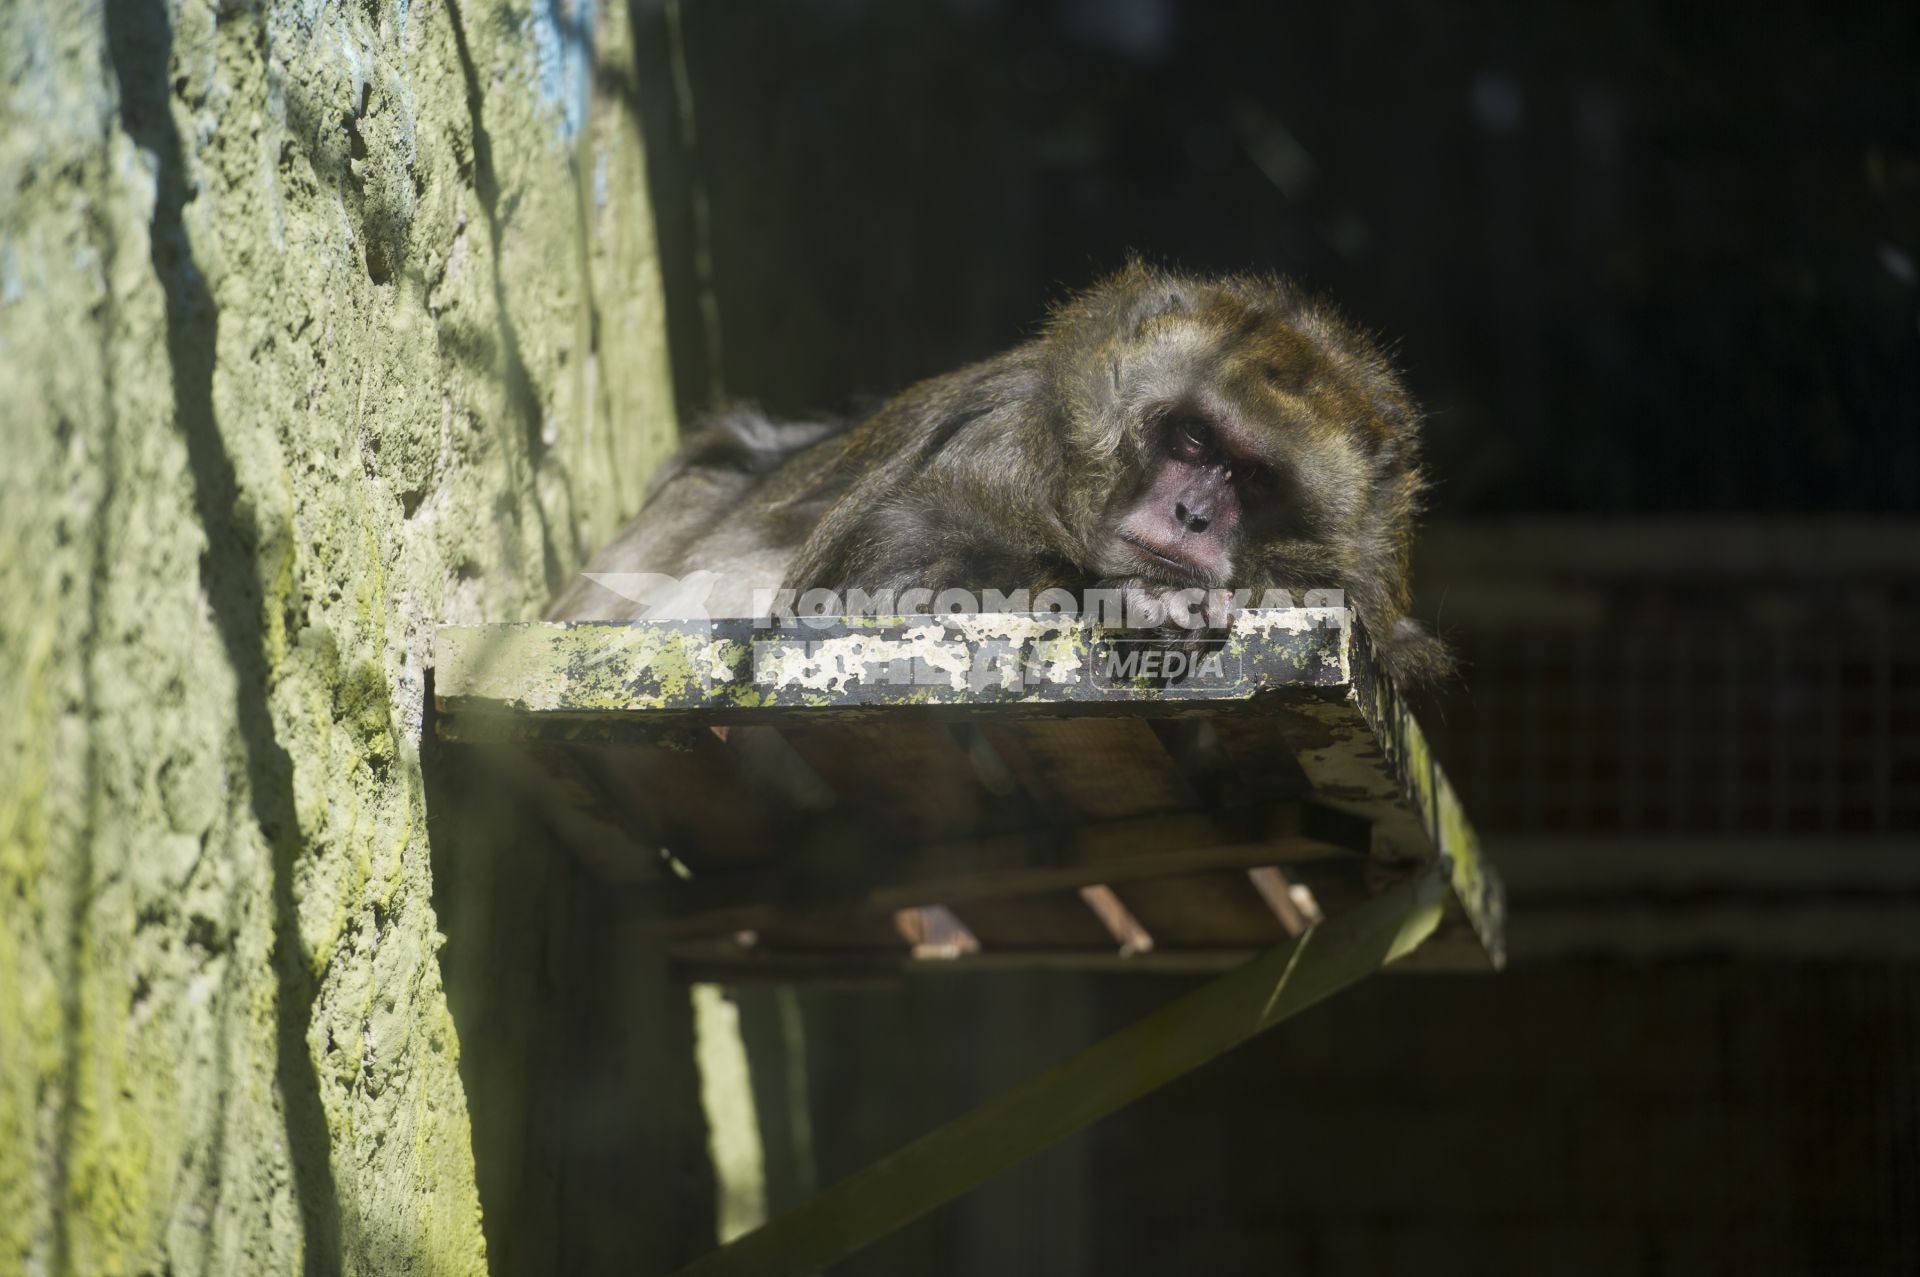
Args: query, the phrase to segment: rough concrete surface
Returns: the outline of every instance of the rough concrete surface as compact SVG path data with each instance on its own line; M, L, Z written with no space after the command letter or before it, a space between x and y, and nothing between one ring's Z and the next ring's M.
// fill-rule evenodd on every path
M673 432L639 132L619 89L633 82L624 9L578 0L267 0L216 7L201 0L17 0L0 6L0 828L0 1273L478 1273L488 1268L460 1051L442 982L420 764L426 659L435 622L527 618L638 502L645 473Z

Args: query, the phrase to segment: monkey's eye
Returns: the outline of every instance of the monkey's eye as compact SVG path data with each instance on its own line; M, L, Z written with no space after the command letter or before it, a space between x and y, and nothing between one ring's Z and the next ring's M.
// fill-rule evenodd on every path
M1181 416L1170 423L1170 449L1175 456L1184 461L1199 461L1213 450L1213 433L1205 423L1195 418Z
M1235 467L1234 475L1235 481L1240 491L1249 499L1259 499L1271 494L1277 485L1277 477L1271 468L1255 465L1243 469Z

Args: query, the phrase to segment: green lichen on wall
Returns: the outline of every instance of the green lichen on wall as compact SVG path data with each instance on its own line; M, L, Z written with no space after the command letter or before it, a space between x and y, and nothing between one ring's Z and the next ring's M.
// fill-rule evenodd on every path
M441 981L420 764L426 662L434 624L528 617L638 503L644 476L673 434L638 122L593 84L632 78L624 8L518 0L398 0L360 4L20 0L0 7L0 804L0 1272L480 1273L487 1267L459 1045Z

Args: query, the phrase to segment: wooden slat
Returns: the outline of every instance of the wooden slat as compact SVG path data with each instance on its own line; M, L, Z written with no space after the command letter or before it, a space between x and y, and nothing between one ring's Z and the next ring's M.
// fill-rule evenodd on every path
M1366 826L1317 808L1288 805L1211 813L1183 812L1093 823L1065 831L1040 831L962 840L903 851L878 844L880 852L841 872L797 853L770 871L709 876L664 886L660 901L660 924L678 936L772 927L782 914L803 910L879 913L925 904L949 905L1211 869L1354 858Z
M1276 866L1262 866L1247 870L1247 878L1289 936L1296 936L1324 919L1324 911L1316 897L1302 884L1292 883Z
M1101 922L1117 945L1121 956L1128 957L1151 952L1155 945L1153 936L1111 888L1104 885L1093 885L1080 888L1078 895Z
M950 909L936 905L900 910L894 916L894 925L916 960L949 960L979 953L981 948L978 938Z
M1258 948L1157 949L1145 953L1123 954L1106 936L1099 947L1087 949L987 949L951 958L916 958L905 948L894 951L744 949L728 939L707 937L673 942L665 951L685 981L731 984L804 982L866 986L895 983L906 978L936 978L973 973L1044 971L1080 973L1150 973L1170 975L1218 975L1260 956Z

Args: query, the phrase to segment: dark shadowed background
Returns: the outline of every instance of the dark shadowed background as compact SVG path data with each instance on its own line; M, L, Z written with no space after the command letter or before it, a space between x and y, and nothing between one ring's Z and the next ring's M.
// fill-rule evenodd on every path
M1129 249L1191 269L1278 272L1304 280L1398 345L1402 366L1431 413L1436 513L1910 510L1920 498L1920 350L1916 350L1920 111L1915 14L1903 4L1696 9L1635 3L1579 6L1178 4L1168 0L905 3L817 0L782 4L688 5L655 33L684 58L682 75L656 77L670 129L653 148L682 409L743 395L784 413L834 410L1002 349L1030 331L1050 300L1119 264Z
M647 57L636 98L646 125L682 413L745 397L784 414L844 411L1013 344L1052 300L1138 252L1181 267L1297 276L1390 340L1429 417L1432 511L1420 558L1420 612L1461 647L1468 668L1430 715L1446 763L1512 888L1513 968L1504 975L1376 978L842 1266L848 1274L1920 1272L1920 476L1920 25L1910 4L1762 7L1180 4L1165 0L799 0L779 5L634 2ZM1169 997L1178 980L1054 975L922 981L891 990L803 992L797 1021L764 989L741 996L757 1053L775 1206L845 1173Z

